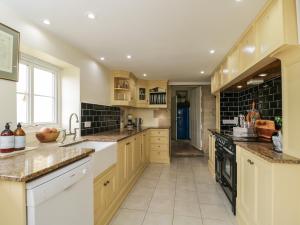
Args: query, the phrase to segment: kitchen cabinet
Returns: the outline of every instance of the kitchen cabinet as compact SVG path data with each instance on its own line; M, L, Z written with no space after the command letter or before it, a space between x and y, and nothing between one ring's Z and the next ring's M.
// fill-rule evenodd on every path
M221 87L220 76L219 70L217 70L213 75L211 79L211 91L212 93L216 93Z
M113 79L112 86L112 94L111 92L112 100L112 105L117 106L125 106L139 108L167 108L167 100L168 92L167 94L168 81L164 80L147 80L137 79L134 74L126 71L114 71L112 74Z
M130 106L134 104L135 102L135 80L134 75L129 72L125 71L114 71L112 74L112 88L111 86L112 94L111 92L112 100L112 105L123 106Z
M150 130L150 162L153 163L170 163L170 148L169 143L170 145L169 129L152 129L154 130Z
M210 134L209 137L209 153L208 151L209 155L208 166L210 172L214 177L215 175L215 136L212 134Z
M235 47L232 51L230 55L228 57L228 63L229 77L229 81L233 80L235 78L239 75L240 71L239 59L240 57L239 48L237 47Z
M263 160L246 151L240 150L237 156L238 184L237 183L238 191L238 208L239 212L243 217L248 224L255 225L264 225L271 224L271 209L270 205L272 202L272 196L270 190L272 190L270 186L271 182L271 165Z
M255 26L252 26L246 34L241 41L239 45L239 56L240 58L239 63L239 67L240 71L244 71L251 67L256 61L257 59L257 48L256 37Z
M266 5L254 20L235 45L227 54L220 65L215 70L211 79L212 93L215 94L219 91L235 84L237 81L246 76L250 69L254 71L256 65L258 70L264 62L269 62L269 58L273 57L277 53L285 49L289 46L293 46L298 45L298 34L296 8L296 0L271 0L266 3ZM225 76L227 72L230 76Z
M149 95L148 82L149 81L145 80L138 79L137 82L137 92L136 97L137 95L136 107L139 108L146 108L148 107L149 99Z
M128 161L127 157L128 153L128 146L127 141L122 141L118 143L118 149L117 170L117 177L118 181L119 189L123 187L123 186L128 180Z
M295 225L300 224L300 217L299 213L296 209L300 199L299 193L300 184L299 179L300 165L296 164L292 164L272 163L238 146L237 147L237 218L239 225L280 225L284 224Z
M220 68L220 73L219 71L221 78L221 86L225 86L230 80L230 74L228 60L227 58Z
M142 148L144 152L143 163L147 163L146 164L150 162L150 155L149 150L150 152L149 148L150 150L149 145L149 133L150 132L146 131L144 133L143 131L142 140L142 146L143 146Z
M94 216L95 224L98 225L101 220L107 211L109 206L113 200L116 195L117 187L116 180L116 176L115 165L107 170L97 177L95 178L94 183Z
M133 162L134 166L134 171L138 171L139 167L140 168L142 161L142 156L143 152L142 149L142 145L141 140L142 142L142 135L140 134L138 134L134 136L134 152L133 156L134 164Z

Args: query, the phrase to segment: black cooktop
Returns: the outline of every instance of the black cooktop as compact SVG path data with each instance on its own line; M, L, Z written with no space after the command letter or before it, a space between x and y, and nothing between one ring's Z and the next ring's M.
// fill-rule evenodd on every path
M215 131L215 134L222 136L225 138L232 140L234 142L259 142L270 143L273 141L270 139L268 139L260 137L239 137L233 136L233 132L231 131L227 131L223 130L219 132Z

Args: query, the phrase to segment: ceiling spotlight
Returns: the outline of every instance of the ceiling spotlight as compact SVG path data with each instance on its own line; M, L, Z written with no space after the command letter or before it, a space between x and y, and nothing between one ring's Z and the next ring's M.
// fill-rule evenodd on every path
M148 75L144 73L143 76L146 77Z
M88 12L87 15L88 18L92 20L94 20L96 17L94 13L90 12Z
M234 0L237 2L242 2L244 0Z
M244 86L241 85L238 85L237 88L240 89Z
M100 60L103 61L106 59L103 57L101 57Z
M130 55L125 56L128 58L126 59L132 59L132 56Z
M261 74L257 75L261 77L265 77L269 74L263 73Z
M214 48L213 50L212 48L209 52L210 54L214 54L215 52Z
M43 22L44 24L49 25L51 24L50 20L46 19L44 19Z
M203 74L206 72L202 70L200 73Z

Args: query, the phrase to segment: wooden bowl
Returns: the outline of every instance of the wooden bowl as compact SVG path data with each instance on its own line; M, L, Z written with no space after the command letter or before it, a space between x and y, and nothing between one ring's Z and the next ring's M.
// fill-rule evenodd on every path
M56 141L60 133L59 131L57 132L46 133L44 132L38 132L36 133L36 137L41 143L45 143L54 142Z

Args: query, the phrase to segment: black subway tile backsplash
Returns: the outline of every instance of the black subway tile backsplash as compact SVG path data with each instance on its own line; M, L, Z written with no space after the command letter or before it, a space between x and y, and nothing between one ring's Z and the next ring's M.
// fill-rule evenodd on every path
M81 135L83 136L111 130L118 129L120 126L120 109L119 107L115 107L100 105L85 103L81 103ZM91 127L89 128L85 128L83 123L88 121L92 122L91 123Z
M233 119L239 115L242 114L246 115L251 108L253 100L256 102L256 109L260 112L262 119L274 120L275 116L282 116L282 97L281 76L272 80L266 82L262 84L243 90L239 92L222 92L220 105L221 109L221 129L224 130L232 130L233 125L223 125L222 120L227 119Z

